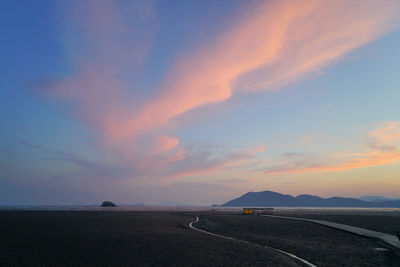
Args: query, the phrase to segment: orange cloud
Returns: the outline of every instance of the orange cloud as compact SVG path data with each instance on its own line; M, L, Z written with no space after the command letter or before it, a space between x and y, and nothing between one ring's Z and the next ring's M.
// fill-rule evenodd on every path
M338 163L331 165L316 166L306 167L303 168L298 166L279 169L264 172L270 174L292 174L305 173L328 172L338 172L355 169L374 166L387 164L395 162L400 160L400 153L387 154L371 152L363 154L363 158L353 159L346 161L342 163Z
M332 155L329 157L331 164L310 162L303 162L299 161L275 166L267 168L263 171L266 174L279 174L302 173L325 172L337 172L349 170L380 165L389 164L400 160L400 122L385 122L382 127L369 133L366 138L366 144L370 151L356 153Z
M387 151L396 151L398 142L400 139L400 122L396 122L390 121L392 122L385 122L382 128L373 131L367 136L366 141L371 148L379 150L384 152Z

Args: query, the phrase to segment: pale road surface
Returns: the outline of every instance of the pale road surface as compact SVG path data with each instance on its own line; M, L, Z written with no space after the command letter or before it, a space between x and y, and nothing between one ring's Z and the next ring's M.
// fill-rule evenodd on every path
M283 254L299 261L308 266L313 267L317 267L317 266L295 255L278 249L271 247L262 245L244 240L237 239L227 236L225 236L217 234L203 230L197 228L192 225L194 223L198 222L199 220L197 216L195 216L196 218L196 220L190 223L189 226L191 228L197 231L214 236L230 240L234 241L238 241L242 242L256 245L271 249L272 249Z
M310 222L330 227L334 228L353 233L358 235L375 238L379 239L395 247L400 248L400 242L396 236L384 233L356 227L351 226L322 220L317 220L301 218L293 217L280 216L270 215L262 215L262 216L268 217L288 219L304 221Z

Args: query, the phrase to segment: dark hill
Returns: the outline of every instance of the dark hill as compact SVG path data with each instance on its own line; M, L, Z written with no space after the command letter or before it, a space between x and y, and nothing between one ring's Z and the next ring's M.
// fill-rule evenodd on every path
M109 201L104 201L103 203L102 201L101 207L117 207L113 202Z
M245 194L238 198L231 200L221 206L250 206L248 205L257 206L296 206L296 199L289 195L285 195L278 193L270 191L266 191L262 192L249 192Z
M387 201L383 202L369 202L354 198L335 197L327 198L323 198L316 196L303 194L296 197L271 191L265 191L261 192L249 192L235 199L229 201L221 206L239 207L244 206L262 206L285 207L389 207L393 208L400 207L400 200Z

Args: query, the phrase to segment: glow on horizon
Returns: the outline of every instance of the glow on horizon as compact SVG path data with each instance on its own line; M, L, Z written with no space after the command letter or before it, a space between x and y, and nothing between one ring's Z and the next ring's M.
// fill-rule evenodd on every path
M199 45L195 45L189 40L199 38L195 31L207 31L190 19L185 22L190 26L197 25L189 36L176 36L180 26L178 22L163 25L160 20L178 11L166 8L159 2L126 2L92 1L78 2L58 1L49 6L54 18L41 17L44 23L57 18L58 24L51 36L60 45L56 48L63 51L63 59L52 56L60 70L52 71L52 66L43 66L43 72L21 89L23 95L6 94L5 101L17 102L33 93L48 103L40 108L58 118L66 116L73 120L70 135L89 136L82 147L74 141L68 141L69 145L61 147L61 141L69 138L67 133L61 134L59 140L34 142L31 134L16 132L9 120L1 121L6 126L0 133L0 144L4 152L0 159L0 164L6 171L0 175L0 182L4 182L3 192L15 191L18 196L30 191L36 192L20 201L50 203L56 201L55 197L41 200L40 194L50 190L71 192L84 201L106 195L127 202L156 202L165 188L165 197L176 194L176 199L164 199L168 201L191 201L178 190L181 186L199 196L206 191L215 194L202 202L198 196L193 202L208 204L234 196L239 192L274 189L283 192L341 194L338 185L356 188L349 193L373 192L374 188L357 191L357 184L362 187L363 183L358 174L344 183L340 181L354 170L379 168L380 176L376 183L382 185L376 194L400 194L392 188L400 183L393 180L393 174L385 174L385 166L397 166L400 159L400 113L377 120L365 117L362 122L352 121L355 127L347 130L348 136L360 140L349 145L344 142L334 148L326 148L327 142L319 146L315 140L298 145L295 151L283 149L288 143L298 142L302 137L293 135L300 129L295 127L296 119L286 121L292 135L289 140L279 134L279 118L286 118L288 111L278 107L270 107L275 113L263 109L254 117L241 120L241 109L232 109L232 102L244 103L242 110L251 110L254 95L264 98L282 92L283 96L301 94L303 85L319 79L347 64L347 55L387 34L398 34L400 19L400 2L392 0L379 1L287 1L235 2L232 14L215 15L218 30L205 34ZM241 136L233 142L225 137L230 135L229 120L236 120L245 128L250 126L266 136L256 141L249 136ZM209 122L215 119L225 129L216 134L212 132L202 139L186 130L197 125L206 131ZM385 85L388 101L395 96L399 79ZM23 171L15 168L24 153L28 159ZM166 32L183 45L170 45L164 38ZM215 8L205 4L200 11L186 10L203 15ZM304 179L304 175L323 178L312 185ZM335 86L346 86L346 81L339 76L332 81ZM262 118L269 118L273 132L261 125ZM327 91L337 99L342 99L344 94L338 90ZM344 122L337 118L333 123L338 129L346 129ZM306 96L303 104L298 104L299 115L308 106ZM327 133L326 138L343 137L339 131ZM310 129L317 132L323 129L319 123L310 124ZM0 202L15 202L17 198L7 195ZM18 109L28 110L35 105L34 100ZM26 32L30 26L23 21L17 21ZM46 135L52 128L38 129L39 134ZM333 116L341 112L334 107L328 111ZM226 9L227 2L215 9L221 12ZM11 2L4 10L17 10ZM32 122L43 120L43 115L36 115ZM297 188L290 187L287 180L288 175ZM397 70L387 68L385 72L389 76ZM36 168L33 163L38 160L39 153L42 159ZM51 163L56 161L62 166L58 169ZM221 117L221 112L226 112L228 121ZM172 54L173 58L161 57L162 54ZM62 110L55 108L54 103L61 104ZM10 151L16 157L6 157ZM32 157L23 151L33 151ZM63 126L63 118L56 122ZM22 49L29 51L28 43ZM169 49L164 52L162 44ZM373 185L369 179L365 184ZM165 69L158 69L160 63Z

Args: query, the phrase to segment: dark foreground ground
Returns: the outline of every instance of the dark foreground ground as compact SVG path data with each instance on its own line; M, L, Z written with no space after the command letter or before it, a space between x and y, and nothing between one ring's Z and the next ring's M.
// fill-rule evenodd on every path
M0 266L302 266L297 262L273 250L256 245L223 239L195 231L187 226L193 219L196 214L201 220L196 226L203 229L287 251L305 259L319 266L400 266L400 258L395 250L379 250L375 248L385 248L385 244L330 228L305 222L254 216L246 216L224 212L182 212L94 211L0 211Z
M263 266L267 265L276 266L297 266L293 261L274 251L249 244L243 244L210 236L193 230L188 227L189 222L194 220L193 216L185 213L153 212L71 211L0 211L0 266L7 266Z
M249 216L225 213L209 213L199 217L201 218L199 226L203 229L220 234L234 237L239 239L246 240L280 249L289 252L307 260L312 263L318 266L400 266L400 256L399 251L389 247L383 242L372 239L359 236L339 230L308 222L259 216ZM370 222L375 226L375 218L371 217L361 219L373 218ZM350 217L348 221L355 221L354 217ZM342 218L342 223L347 222L345 218ZM363 222L364 226L368 226L368 222Z
M284 216L300 217L303 218L319 220L324 220L368 229L393 235L398 231L400 231L400 211L388 212L360 211L346 211L336 212L330 211L329 213L325 212L299 211L279 211L274 213L275 215Z

